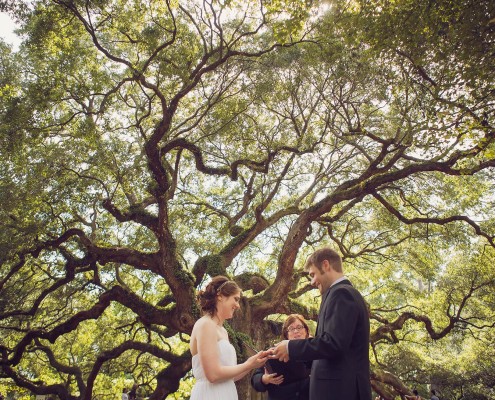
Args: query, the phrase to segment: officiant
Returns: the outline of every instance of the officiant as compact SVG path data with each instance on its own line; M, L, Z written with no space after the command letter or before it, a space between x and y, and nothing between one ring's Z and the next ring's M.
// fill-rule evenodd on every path
M259 392L268 392L268 400L309 400L309 378L311 366L311 362L292 361L284 362L273 359L268 361L264 368L260 368L256 369L251 378L252 387ZM303 316L296 314L292 314L288 316L283 325L282 332L282 340L306 339L310 336L309 332L309 328Z

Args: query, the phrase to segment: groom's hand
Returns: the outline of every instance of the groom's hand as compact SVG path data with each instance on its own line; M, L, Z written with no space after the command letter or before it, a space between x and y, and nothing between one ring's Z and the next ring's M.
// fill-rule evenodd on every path
M289 361L288 346L288 340L283 340L270 349L272 354L270 358L285 362Z

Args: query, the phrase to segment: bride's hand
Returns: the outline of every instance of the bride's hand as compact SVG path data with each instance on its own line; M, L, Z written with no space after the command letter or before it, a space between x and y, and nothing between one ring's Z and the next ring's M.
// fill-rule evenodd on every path
M253 369L262 367L266 362L270 353L270 351L261 351L256 354L248 358L247 362Z

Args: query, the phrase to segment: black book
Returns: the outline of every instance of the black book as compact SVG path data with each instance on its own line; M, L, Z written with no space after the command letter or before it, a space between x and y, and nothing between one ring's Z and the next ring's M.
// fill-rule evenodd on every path
M284 383L289 383L305 379L305 378L309 377L310 369L306 363L301 361L293 361L285 362L273 359L274 360L268 360L265 366L271 366L266 368L269 373L276 373L284 376Z

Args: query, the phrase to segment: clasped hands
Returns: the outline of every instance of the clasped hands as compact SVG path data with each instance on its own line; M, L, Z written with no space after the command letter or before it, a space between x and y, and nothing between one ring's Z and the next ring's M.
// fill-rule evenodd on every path
M289 362L288 345L289 340L283 340L267 350L260 351L256 354L256 358L260 361L268 359L268 360L272 359L276 359L280 361Z
M274 360L276 359L285 362L289 361L288 348L288 340L283 340L267 350L259 351L257 353L250 357L249 361L253 368L257 368L260 366L265 364L270 359ZM270 378L276 377L276 374L266 374L271 375ZM271 383L279 384L279 382L268 382ZM266 379L270 377L265 377Z
M287 362L289 361L288 346L288 344L289 340L283 340L275 345L275 346L269 349L270 355L267 357L270 359L276 359L280 361Z

